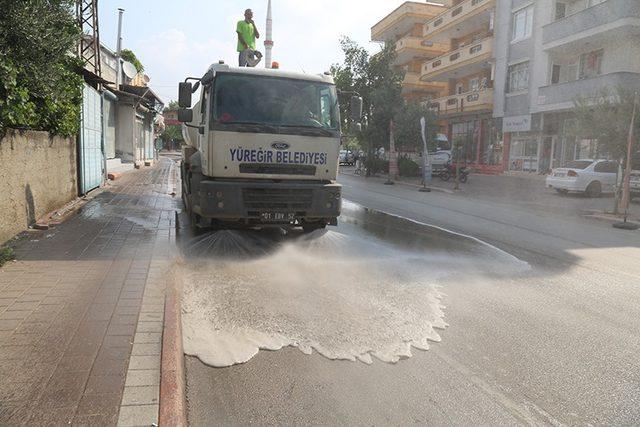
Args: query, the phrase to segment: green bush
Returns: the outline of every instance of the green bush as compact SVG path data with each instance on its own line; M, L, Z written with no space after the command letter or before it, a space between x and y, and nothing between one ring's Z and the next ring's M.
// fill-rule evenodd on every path
M389 162L386 160L378 158L374 156L366 158L365 165L369 172L369 174L374 175L380 173L388 173L389 167Z
M2 267L5 263L14 259L15 259L15 255L13 249L12 249L8 247L0 247L0 267Z
M72 14L74 2L70 0L26 0L22 1L0 0L0 94L0 137L9 127L26 129L43 130L55 135L70 136L77 134L79 126L83 78L75 71L84 65L72 56L81 33Z
M407 157L400 157L398 161L398 167L400 176L411 177L415 177L420 175L420 166L416 162L411 159Z

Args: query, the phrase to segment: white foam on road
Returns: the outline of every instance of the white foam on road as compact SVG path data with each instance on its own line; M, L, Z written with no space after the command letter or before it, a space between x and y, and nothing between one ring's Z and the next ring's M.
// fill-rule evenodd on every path
M275 252L258 259L238 260L209 260L179 266L177 276L183 286L183 336L185 353L197 357L207 365L221 367L247 362L261 349L276 350L292 345L308 355L314 350L330 359L360 360L371 364L373 356L385 362L395 362L411 355L412 348L429 349L429 341L440 341L437 329L445 329L442 295L437 285L438 279L455 271L459 273L465 271L467 263L463 257L452 260L451 254L411 252L358 233L353 228L341 227L347 233L332 231L285 244ZM235 232L234 241L241 237L241 232ZM469 269L477 268L470 259Z

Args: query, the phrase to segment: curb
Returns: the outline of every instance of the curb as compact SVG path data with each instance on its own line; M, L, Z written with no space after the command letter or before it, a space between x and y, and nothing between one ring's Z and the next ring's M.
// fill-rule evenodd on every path
M456 192L448 189L440 188L442 187L427 186L431 191L444 193L447 194L457 194ZM419 184L415 184L407 182L401 180L397 180L392 182L396 183L395 184L407 186L415 188L422 188L423 186ZM358 177L360 176L340 171L339 174L352 177ZM377 177L380 178L382 177Z
M159 412L159 426L187 426L184 361L184 356L182 344L181 323L180 311L181 312L180 296L176 279L172 281L167 290L168 294L165 300L164 328L162 343L160 391Z

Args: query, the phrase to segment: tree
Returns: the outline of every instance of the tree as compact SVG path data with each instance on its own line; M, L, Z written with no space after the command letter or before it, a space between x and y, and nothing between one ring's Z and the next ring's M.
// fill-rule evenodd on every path
M425 104L417 102L405 102L399 109L395 116L395 138L396 146L398 151L414 151L423 152L423 144L421 132L420 118L425 117L427 125L427 132L426 133L428 148L431 151L436 149L436 136L437 132L436 125L436 118L433 112L429 110Z
M170 111L175 111L180 109L178 102L179 101L171 100L164 109L165 112Z
M53 134L65 136L75 135L78 131L82 96L82 78L76 71L84 65L71 55L77 45L81 33L72 14L74 4L73 0L0 0L0 94L0 135L8 128L22 128L48 131Z
M587 139L595 139L598 143L598 151L614 159L622 161L622 165L626 164L629 130L632 120L636 93L621 86L615 89L607 88L597 92L594 96L577 98L574 102L575 121L569 128L569 132L578 138ZM640 109L636 110L634 135L640 135ZM615 195L615 203L614 212L618 213L619 205L620 189L617 185Z
M403 100L401 96L403 73L395 71L392 66L395 56L395 45L389 43L379 52L372 56L364 49L349 38L345 37L340 40L345 59L343 64L334 64L331 69L337 88L342 91L357 91L363 98L363 110L368 124L358 136L363 146L371 154L375 148L382 147L389 148L389 125L391 120L403 105ZM350 115L348 99L341 99L341 113L346 126L346 120Z
M577 98L574 102L574 108L575 120L568 130L570 134L582 139L593 139L598 141L599 151L615 159L622 159L626 157L627 147L627 140L634 102L634 92L622 87L603 89L594 96ZM640 109L636 114L635 124L636 122L635 134L640 135Z
M132 63L135 67L138 73L140 73L144 71L144 66L134 53L134 52L128 49L122 49L121 52L121 58L125 61Z

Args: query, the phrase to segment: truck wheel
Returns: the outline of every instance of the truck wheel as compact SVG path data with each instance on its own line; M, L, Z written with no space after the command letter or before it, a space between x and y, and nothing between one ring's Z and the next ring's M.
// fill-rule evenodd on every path
M304 233L307 234L311 233L317 230L325 229L326 228L326 224L310 223L312 224L303 224L302 228Z

